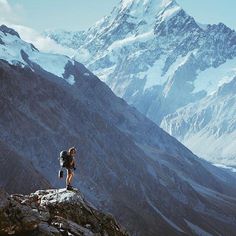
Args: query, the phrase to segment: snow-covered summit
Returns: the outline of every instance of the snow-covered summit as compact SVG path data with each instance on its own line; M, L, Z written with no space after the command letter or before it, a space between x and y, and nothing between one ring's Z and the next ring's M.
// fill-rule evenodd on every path
M146 9L150 7L154 8L156 11L157 12L171 3L175 3L177 5L176 1L174 0L121 0L120 7L121 9L130 10L137 10L137 8L141 8L144 7Z
M78 53L78 59L79 55L83 54L86 49L90 57L96 56L96 53L100 47L101 44L102 50L111 49L110 46L115 42L119 43L118 40L125 40L130 37L136 38L135 42L140 41L142 42L146 35L152 33L151 38L154 38L154 26L158 20L168 20L176 14L181 8L175 1L171 0L147 0L143 1L139 0L128 0L130 1L123 0L118 6L114 8L111 14L103 18L99 21L86 32L74 32L73 40L72 38L73 43L68 44L68 40L65 44L64 38L65 37L60 37L60 41L56 41L69 46L73 45L77 45L77 49L80 48L79 44L84 46ZM46 35L52 35L52 38L57 40L57 35L61 35L61 33L47 33L46 31ZM67 38L68 33L66 33L65 38ZM75 38L77 38L77 42L75 42ZM83 56L80 57L83 59Z
M120 10L119 8L120 13L127 14L138 19L139 20L143 18L143 20L152 21L154 21L156 16L163 12L164 10L168 8L168 9L172 8L172 9L176 8L180 8L178 4L175 1L171 0L122 0L120 6ZM168 15L171 15L170 11ZM167 12L164 13L167 15ZM146 17L146 19L144 18L142 17Z
M0 26L0 59L5 60L11 64L15 65L19 65L23 67L27 66L33 70L32 64L37 64L43 69L66 80L71 85L75 83L75 80L73 76L68 74L65 77L65 68L68 63L74 64L74 60L71 59L67 56L56 54L39 52L39 51L33 44L23 41L20 37L18 33L14 30L4 25Z

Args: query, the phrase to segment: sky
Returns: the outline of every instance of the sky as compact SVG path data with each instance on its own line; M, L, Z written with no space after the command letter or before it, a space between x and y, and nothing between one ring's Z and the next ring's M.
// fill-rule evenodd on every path
M46 29L82 30L87 29L104 16L109 14L115 6L119 4L120 0L0 0L0 20L4 20L13 24L20 24L34 29L38 31L42 31ZM236 15L234 9L236 9L236 0L176 0L182 7L200 23L216 23L223 22L228 26L236 30Z
M177 0L177 1L182 8L190 15L194 17L196 21L200 23L207 24L217 24L221 22L225 24L232 29L236 30L236 16L235 12L236 6L236 1L234 0Z
M13 18L11 20L9 15L4 17L9 19L12 23L19 23L26 26L33 28L39 31L42 31L46 29L55 29L78 30L82 30L87 29L104 16L111 12L115 5L119 4L119 0L0 0L0 10L1 8L1 2L7 2L12 11ZM0 14L1 16L1 9Z

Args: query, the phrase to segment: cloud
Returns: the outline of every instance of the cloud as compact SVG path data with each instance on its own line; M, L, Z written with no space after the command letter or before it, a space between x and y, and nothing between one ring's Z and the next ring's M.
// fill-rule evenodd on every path
M20 4L10 5L8 1L6 0L0 0L0 21L2 21L11 23L15 23L16 24L20 22L24 11L23 7Z
M19 34L22 39L27 42L34 44L40 51L54 53L58 53L67 55L71 57L72 56L75 54L75 50L64 47L58 44L53 40L48 37L45 37L40 34L40 33L33 29L25 26L19 25L12 25L11 27L15 29Z
M0 22L15 30L18 32L22 40L27 41L25 42L31 43L38 49L43 52L52 53L56 53L66 55L70 57L72 57L76 55L76 51L73 49L62 46L58 44L53 40L48 37L43 36L38 32L35 30L31 28L26 26L13 24L5 21Z
M1 15L3 11L4 12L9 13L11 10L11 8L8 2L6 1L8 0L0 0L0 9Z

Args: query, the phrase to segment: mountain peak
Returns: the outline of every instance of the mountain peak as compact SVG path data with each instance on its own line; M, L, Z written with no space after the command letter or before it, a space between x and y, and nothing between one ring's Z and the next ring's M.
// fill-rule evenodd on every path
M176 0L122 0L121 3L122 7L128 7L134 4L136 5L138 5L136 4L145 6L150 4L162 7L164 7L168 5L173 2L177 3L174 1Z
M135 13L143 11L147 13L148 13L151 11L157 14L165 8L169 6L170 4L173 5L178 5L175 0L122 0L121 3L121 7L122 11L127 11L132 15Z
M123 25L124 21L130 26L126 26L128 27L134 26L135 30L132 33L140 33L149 32L153 29L157 18L162 18L162 20L168 20L178 12L181 8L176 2L175 0L122 0L120 6L112 13L114 14L111 19L115 21L110 24L113 25ZM119 23L116 22L119 21Z
M0 31L2 31L5 35L8 34L14 35L18 37L19 38L20 38L19 34L13 29L8 27L7 26L3 24L3 25L0 26Z

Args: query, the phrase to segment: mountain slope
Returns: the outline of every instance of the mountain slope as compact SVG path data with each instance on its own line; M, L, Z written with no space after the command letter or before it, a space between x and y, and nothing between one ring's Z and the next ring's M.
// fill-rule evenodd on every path
M236 77L231 81L221 86L217 92L203 99L198 103L190 104L185 108L179 110L175 113L168 116L162 121L162 127L175 137L179 137L179 140L191 148L195 152L201 153L202 156L206 155L210 157L213 162L222 163L226 163L229 165L235 165L235 159L234 150L236 143L235 144L236 128L236 98L235 94L236 88ZM205 141L209 139L209 143Z
M129 104L133 105L140 111L159 125L165 117L194 102L198 103L202 99L216 91L220 85L233 79L236 74L236 33L223 24L201 26L174 1L149 0L145 1L133 0L131 1L123 1L108 15L85 32L75 33L72 41L69 39L64 41L63 33L59 34L47 32L48 36L60 43L78 50L76 57L86 65L92 72L109 85L115 94L125 99ZM210 160L215 153L214 147L203 155ZM213 136L206 136L204 139L206 143L215 142L214 146L218 145ZM235 148L230 151L229 156L233 156L236 152ZM190 148L194 146L193 142L185 142ZM79 39L75 47L75 38ZM197 154L203 154L195 148ZM217 127L219 132L224 127ZM229 143L225 143L230 150ZM226 156L226 161L223 163L228 164Z
M0 187L5 189L9 193L22 193L26 194L39 188L49 188L50 186L49 182L45 178L42 174L41 174L34 168L32 163L27 160L23 155L21 157L16 151L15 153L14 148L10 145L8 146L1 138L0 143L0 151L1 149L0 158ZM5 104L2 104L2 100L0 101L1 107L1 112L5 111L2 108Z
M15 43L23 45L15 50L15 54L0 61L1 82L0 95L6 106L0 117L1 130L0 135L0 140L4 140L14 148L15 152L32 162L34 166L53 186L58 187L63 185L56 177L58 169L58 154L61 150L73 145L79 148L79 157L74 184L84 193L87 199L100 209L111 212L133 235L195 235L193 228L199 227L203 231L213 234L231 235L235 230L236 189L234 177L202 161L180 143L135 109L131 107L123 100L115 96L109 88L81 64L64 56L44 54L35 50L25 50L30 46L15 35ZM57 66L58 74L53 74L56 68L47 66L57 61L66 63L61 67ZM15 48L15 44L4 44L5 52ZM12 34L5 33L1 41L12 40ZM48 64L38 63L42 57ZM72 84L68 78L73 78ZM18 57L20 62L13 59Z

